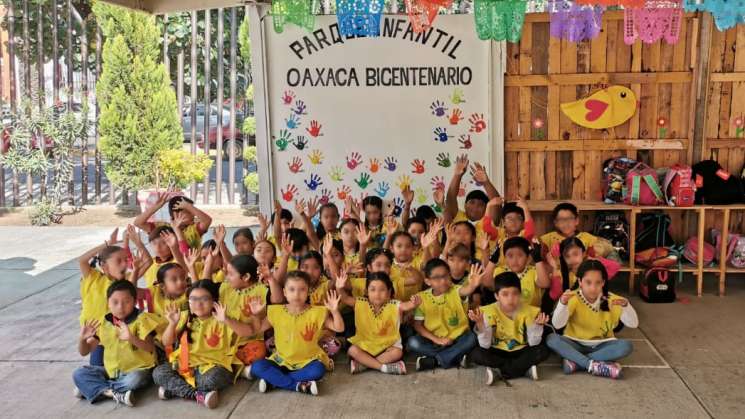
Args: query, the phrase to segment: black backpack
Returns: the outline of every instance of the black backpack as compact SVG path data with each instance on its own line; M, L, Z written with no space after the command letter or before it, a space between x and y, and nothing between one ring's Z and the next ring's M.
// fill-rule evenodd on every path
M604 211L597 214L595 221L593 232L594 235L608 240L619 255L624 260L628 260L629 256L628 250L629 248L629 225L623 212L615 211Z
M645 213L640 215L640 231L637 235L636 240L636 251L639 252L647 249L664 247L666 248L676 245L668 230L671 223L671 219L667 214L661 213Z
M717 161L711 160L704 160L697 163L692 166L692 173L697 190L695 204L731 204L743 202L744 195L742 179L738 176L733 176L723 168Z
M649 303L671 303L676 300L675 285L675 281L667 268L657 267L646 271L640 285L640 295L643 300Z

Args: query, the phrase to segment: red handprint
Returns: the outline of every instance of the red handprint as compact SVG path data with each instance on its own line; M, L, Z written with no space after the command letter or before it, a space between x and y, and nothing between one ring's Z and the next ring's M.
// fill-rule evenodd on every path
M252 311L250 307L250 302L251 296L249 295L245 295L243 299L243 303L241 307L241 311L242 313L245 317L249 317L252 315Z
M310 123L310 128L306 128L306 130L309 134L310 136L314 137L318 137L324 135L320 133L322 126L317 120L312 120Z
M346 185L343 186L337 189L337 198L341 200L346 200L347 197L351 191L350 187Z
M462 144L460 148L463 149L471 149L472 145L471 136L467 134L464 134L459 137L459 142Z
M291 105L293 102L295 98L295 93L291 91L285 91L282 100L285 105Z
M317 324L313 323L307 323L303 332L301 332L301 336L305 341L310 342L312 341L315 335L318 328Z
M468 132L472 132L479 133L486 129L486 123L484 120L483 114L479 114L473 113L469 119L470 124L471 122L471 127Z
M378 159L376 158L371 158L370 161L369 168L370 172L375 173L377 173L380 167L380 163Z
M285 190L281 189L280 192L282 193L282 197L284 201L288 202L292 202L294 199L295 194L297 193L297 189L295 185L289 184L288 184Z
M425 169L424 165L426 161L418 159L415 159L411 164L413 168L412 173L419 174L420 174L424 173Z
M443 190L445 189L445 185L444 178L441 176L436 176L431 179L431 183L433 190Z
M463 119L461 110L456 108L457 109L453 109L451 116L449 117L449 121L451 125L456 125Z
M385 322L378 331L378 336L384 336L388 335L393 325L390 319L389 319L385 321Z
M357 152L352 152L347 158L347 167L351 170L353 170L360 164L362 160L362 156Z
M288 162L288 167L290 171L290 172L295 173L302 172L302 162L301 158L296 156L291 162Z
M208 346L212 347L213 348L218 346L220 342L220 338L221 338L220 334L219 325L215 325L212 330L208 335L205 335L205 340Z

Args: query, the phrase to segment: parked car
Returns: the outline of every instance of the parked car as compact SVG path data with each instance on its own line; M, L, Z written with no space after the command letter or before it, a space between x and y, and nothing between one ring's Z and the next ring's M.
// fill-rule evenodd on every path
M11 136L11 128L6 126L2 131L0 137L2 154L6 154L10 148L11 142L10 136ZM50 156L54 146L54 142L52 138L45 136L43 140L44 148L43 148L45 155ZM39 149L39 144L42 143L36 134L31 139L33 149Z
M222 147L224 159L229 159L230 155L230 142L231 138L230 119L230 108L226 106L222 107L222 112L219 111L217 106L213 104L210 108L208 139L210 145L210 149L217 149L217 144L218 128L222 133ZM205 113L205 107L203 103L198 103L196 106L196 114L195 133L197 146L202 149L204 148ZM243 155L244 141L242 130L243 118L243 114L240 110L236 110L235 136L234 149L236 160L241 160ZM182 125L185 142L192 142L192 129L191 106L185 106L182 112ZM221 121L218 123L218 116L221 112Z

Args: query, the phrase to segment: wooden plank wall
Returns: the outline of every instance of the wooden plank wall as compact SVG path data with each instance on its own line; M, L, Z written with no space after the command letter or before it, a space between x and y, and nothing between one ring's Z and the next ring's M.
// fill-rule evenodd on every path
M689 162L693 133L693 83L698 24L695 14L685 14L678 44L669 45L663 41L644 45L640 40L628 47L623 41L623 11L609 11L604 14L602 33L595 40L576 43L549 37L549 14L527 14L521 41L515 44L508 43L507 65L505 79L505 103L506 195L509 199L518 195L526 199L599 200L601 194L602 164L607 158L625 155L645 162L654 167L667 166L677 162ZM639 110L627 123L609 130L592 130L574 124L560 111L559 104L584 97L603 86L615 84L631 87L641 104ZM667 120L665 137L661 137L657 122L662 116ZM532 123L539 118L544 122L542 136ZM539 232L548 229L546 218L539 220Z

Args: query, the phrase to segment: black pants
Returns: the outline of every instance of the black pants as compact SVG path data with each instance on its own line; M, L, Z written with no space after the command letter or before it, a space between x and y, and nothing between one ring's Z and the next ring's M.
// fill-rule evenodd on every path
M505 351L493 348L485 349L478 346L471 351L469 357L474 363L493 368L498 368L505 378L514 378L524 376L527 371L531 366L536 365L548 358L550 351L542 341L540 345L534 346L530 346L514 351Z

